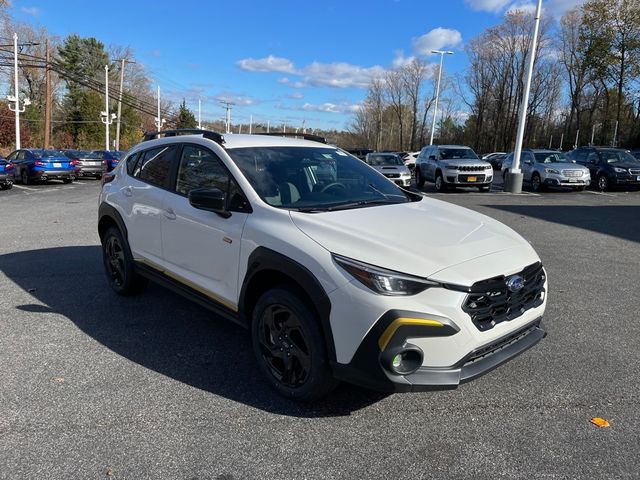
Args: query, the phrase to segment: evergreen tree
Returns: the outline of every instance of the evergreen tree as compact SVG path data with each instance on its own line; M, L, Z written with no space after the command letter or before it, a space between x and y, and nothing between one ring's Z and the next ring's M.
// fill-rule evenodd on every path
M176 128L181 129L191 129L196 128L197 124L196 118L193 113L186 105L185 98L180 105L178 115L176 121Z

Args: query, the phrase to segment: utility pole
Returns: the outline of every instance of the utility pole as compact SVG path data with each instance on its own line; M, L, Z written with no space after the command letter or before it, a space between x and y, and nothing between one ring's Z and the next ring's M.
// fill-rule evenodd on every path
M580 129L577 129L576 134L576 136L574 144L574 149L578 148L579 135Z
M612 147L616 147L617 139L618 121L616 121L615 126L613 138L612 145Z
M157 116L155 119L155 126L156 126L158 133L161 129L161 128L166 121L165 119L161 117L160 100L160 87L158 84L157 89Z
M121 58L120 79L120 85L118 103L117 112L116 135L116 144L115 148L117 151L120 150L120 142L121 120L121 109L123 92L124 70L126 63L136 63L133 61L131 61L125 58Z
M439 95L441 76L443 65L443 58L445 54L450 55L454 53L451 51L442 51L434 50L430 53L435 53L440 54L440 64L438 74L438 78L436 92L432 125L430 140L429 146L433 144L434 134L436 122Z
M559 148L560 151L562 151L563 144L564 132L561 135L561 136Z
M225 107L226 111L226 132L224 132L228 134L231 133L231 110L233 105L236 105L232 102L226 101L221 101L221 104Z
M599 124L594 124L592 127L592 132L590 146L593 146L594 144L595 131L596 127Z
M270 121L267 121L267 133L270 133Z
M252 133L252 129L253 117L254 116L250 115L249 132L250 136Z
M305 134L306 134L306 119L303 119L302 124L302 133Z
M51 124L52 102L51 76L50 63L50 56L48 39L45 44L46 53L45 68L46 83L45 106L44 133L44 149L49 148L50 144Z
M529 55L524 92L520 108L519 121L514 152L512 168L508 173L505 180L504 191L512 193L521 193L522 189L523 177L520 167L520 161L524 134L527 116L531 81L536 54L537 42L542 6L542 0L538 0L535 16L532 41Z
M201 118L201 100L199 97L198 102L198 129L200 130L202 129Z
M20 134L20 113L24 112L27 106L31 104L30 100L27 98L24 99L22 107L20 107L18 76L18 53L17 34L14 33L14 92L14 96L8 95L7 99L10 104L9 109L15 112L15 125L16 131L15 135L16 141L16 150L21 149ZM14 103L14 108L11 108L11 103Z
M116 115L109 112L109 69L108 65L105 65L105 111L101 112L101 120L105 125L105 150L109 151L110 149L109 141L110 127L116 117Z
M283 133L286 133L286 121L283 121Z
M553 148L552 147L552 145L553 135L550 136L549 149Z

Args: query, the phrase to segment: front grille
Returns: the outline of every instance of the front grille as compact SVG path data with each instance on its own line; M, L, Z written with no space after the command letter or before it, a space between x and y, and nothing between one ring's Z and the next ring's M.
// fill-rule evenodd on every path
M564 176L569 177L579 177L583 176L583 171L581 170L563 170L562 173Z
M400 174L398 173L382 173L388 178L400 178Z
M528 325L523 328L518 330L512 334L502 338L491 344L474 351L463 361L465 366L488 357L521 340L535 330L540 325L540 319L533 324Z
M543 301L544 287L546 276L542 265L538 262L527 267L516 275L523 277L523 288L517 292L511 292L507 287L507 280L513 276L501 276L475 283L471 288L462 308L471 318L473 322L479 330L485 331L504 321L509 321L519 317L526 311L541 305Z
M484 166L459 166L458 165L457 170L465 172L484 172L485 168Z
M633 175L640 175L640 169L629 169L629 172Z
M458 181L461 182L479 183L483 183L485 180L485 176L484 174L482 175L458 175ZM470 181L469 178L474 176L475 180Z

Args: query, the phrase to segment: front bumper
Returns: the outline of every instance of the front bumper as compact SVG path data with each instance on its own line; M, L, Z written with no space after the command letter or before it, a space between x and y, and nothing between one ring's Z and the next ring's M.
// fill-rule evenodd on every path
M543 182L546 186L555 187L568 187L572 188L579 187L585 187L589 185L591 181L590 176L574 177L567 177L560 175L550 175L544 178Z
M385 175L386 177L397 185L401 187L409 187L411 183L411 177L410 175L405 177L392 177Z
M618 175L612 178L612 184L618 186L640 186L640 175L635 175L631 176L629 175L621 176L623 175Z
M474 186L478 187L486 186L490 186L493 180L493 170L488 171L486 170L481 173L457 173L449 171L446 171L444 179L447 184L458 186Z

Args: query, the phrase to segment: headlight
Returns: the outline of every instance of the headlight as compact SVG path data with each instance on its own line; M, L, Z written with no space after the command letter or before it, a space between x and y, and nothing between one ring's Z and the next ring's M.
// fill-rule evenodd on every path
M486 165L485 168L485 169L490 170L488 169L493 169L492 165L488 164L490 165Z
M556 169L550 168L545 168L545 172L547 173L554 174L560 174L560 171Z
M373 291L379 294L396 296L405 295L414 295L428 288L440 286L439 283L420 278L373 266L348 258L333 254L332 256L335 262L347 271L356 279Z
M627 173L627 170L623 168L615 167L614 168L615 172L618 173Z

